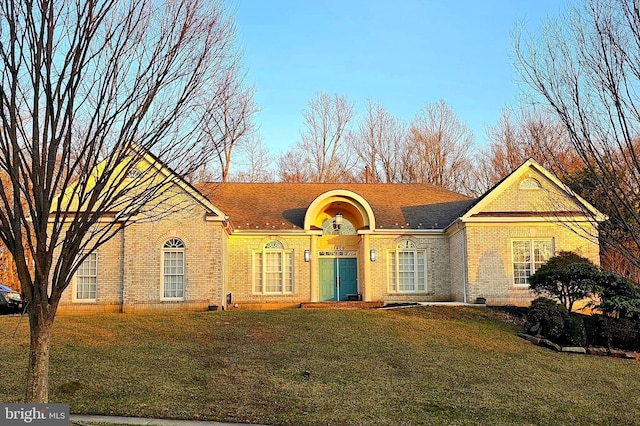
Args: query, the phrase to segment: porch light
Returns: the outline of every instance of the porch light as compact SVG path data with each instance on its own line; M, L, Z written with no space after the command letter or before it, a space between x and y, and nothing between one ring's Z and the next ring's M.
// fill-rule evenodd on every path
M341 226L343 223L343 218L342 214L338 213L336 213L333 224L334 230L340 230Z
M376 254L375 249L371 249L370 252L370 260L371 262L375 262L376 258Z
M306 249L308 250L304 250L304 261L306 262L310 262L310 250Z

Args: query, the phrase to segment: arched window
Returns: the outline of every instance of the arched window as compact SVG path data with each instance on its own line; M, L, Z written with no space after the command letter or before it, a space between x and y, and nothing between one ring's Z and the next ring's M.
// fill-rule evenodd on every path
M541 185L539 181L533 178L530 177L525 179L520 183L519 188L522 189L540 189Z
M421 249L417 249L416 243L411 240L403 240L397 244L397 249L388 251L389 263L389 291L392 293L413 293L426 292L426 251Z
M261 250L257 250L253 252L253 259L254 293L259 294L281 294L293 292L293 251L285 249L283 243L277 240L271 240L265 244Z
M162 299L167 300L184 300L185 282L185 246L182 240L176 238L172 238L163 244L162 256L163 272Z
M335 218L331 217L332 218L328 218L322 223L323 235L356 235L357 232L354 226L350 221L343 217L341 219L341 223L338 228L335 223Z

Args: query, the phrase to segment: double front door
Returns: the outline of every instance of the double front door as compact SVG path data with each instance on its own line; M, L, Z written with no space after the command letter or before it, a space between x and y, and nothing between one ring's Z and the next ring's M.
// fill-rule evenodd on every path
M320 301L343 301L348 299L346 295L358 293L357 286L357 258L319 258L319 295Z

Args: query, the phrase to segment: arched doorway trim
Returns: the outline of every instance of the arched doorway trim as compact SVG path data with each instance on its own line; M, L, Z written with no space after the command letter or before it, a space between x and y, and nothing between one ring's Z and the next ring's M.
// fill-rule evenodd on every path
M304 229L308 231L322 223L323 216L334 214L335 206L340 205L344 210L344 214L350 214L353 216L352 221L358 227L365 227L371 230L375 229L375 218L371 206L363 197L352 191L338 189L329 191L319 195L308 207L305 215L304 224Z

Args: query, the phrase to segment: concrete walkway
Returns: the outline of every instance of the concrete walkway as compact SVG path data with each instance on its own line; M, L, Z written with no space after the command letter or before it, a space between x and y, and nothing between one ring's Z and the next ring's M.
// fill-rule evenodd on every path
M70 421L76 424L101 423L108 423L116 425L151 425L156 426L160 425L165 426L233 426L240 425L237 423L228 423L209 421L181 420L161 419L134 417L102 416L100 415L78 415L70 414ZM261 426L259 425L252 425L255 426Z

